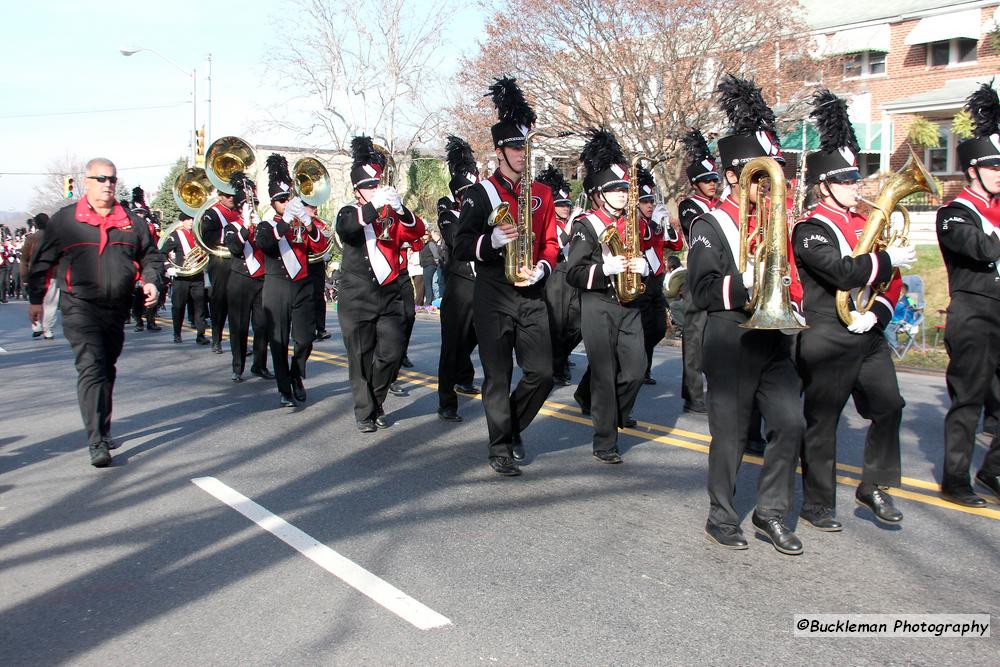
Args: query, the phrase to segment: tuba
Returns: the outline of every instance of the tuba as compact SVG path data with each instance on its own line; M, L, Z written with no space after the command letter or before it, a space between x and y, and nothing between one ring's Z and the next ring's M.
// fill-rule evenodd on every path
M173 197L179 209L187 215L192 216L214 195L215 189L203 168L199 167L189 167L179 174L173 185L172 191Z
M210 257L201 246L195 244L190 252L185 255L183 264L179 265L167 258L167 262L175 269L177 277L189 277L197 274L203 271L208 263ZM164 245L173 233L181 228L182 221L176 221L163 229L160 234L157 245L157 248L162 251Z
M557 134L549 134L538 131L529 131L525 143L524 167L521 174L521 190L517 202L517 220L511 215L508 203L502 202L492 211L486 224L491 227L501 224L513 225L517 231L516 239L504 247L504 271L506 280L513 285L522 282L521 272L526 269L534 271L534 242L535 236L532 223L532 185L534 181L534 172L532 154L532 141L535 137L558 138L570 136L572 132L564 132Z
M313 206L318 208L330 198L332 191L329 173L325 166L315 157L304 157L296 161L293 167L292 174L295 184L296 193L303 203ZM311 253L308 257L308 263L319 263L328 261L330 252L329 245L327 250L321 253ZM327 221L323 221L322 233L331 241L334 233L333 225Z
M855 257L882 250L891 245L906 245L910 222L908 209L898 203L905 197L916 192L926 192L939 197L937 184L911 147L909 159L902 169L891 176L878 194L874 202L858 198L871 208L860 237L851 257ZM860 291L856 293L838 290L836 294L836 307L839 318L847 326L853 322L852 310L862 313L869 311L874 303L875 296L886 291L888 287L887 283L875 287L866 294ZM891 231L891 214L898 209L903 219L902 231L897 232ZM854 309L849 303L854 300Z
M741 273L747 270L750 241L756 238L753 267L755 279L747 309L751 314L750 319L739 326L750 329L779 330L790 333L806 328L794 315L789 295L791 276L788 258L788 230L784 175L778 161L768 157L757 157L748 162L740 174L739 223L740 247L738 269ZM769 216L758 213L757 226L752 237L749 230L750 194L752 179L763 172L771 183Z
M235 172L247 172L256 161L255 155L250 145L239 137L228 136L215 140L208 149L205 158L205 173L209 181L220 193L233 194L236 192L228 181ZM206 200L194 215L193 231L196 241L208 254L222 258L228 258L232 255L224 245L208 245L202 236L201 229L202 218L207 211L218 202L217 196Z

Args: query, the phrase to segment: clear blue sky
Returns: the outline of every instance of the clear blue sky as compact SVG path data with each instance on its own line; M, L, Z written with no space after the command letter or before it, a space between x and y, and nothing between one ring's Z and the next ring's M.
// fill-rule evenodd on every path
M262 81L264 53L275 44L268 31L280 16L295 9L292 2L244 0L238 2L122 0L13 0L6 2L0 26L0 86L0 172L39 172L68 155L84 159L101 154L115 161L125 182L155 190L166 171L164 167L133 169L139 167L169 163L186 154L192 121L191 78L150 52L123 57L118 48L130 44L155 49L187 69L199 68L199 123L205 122L207 53L213 54L212 125L214 137L230 134L245 136L249 127L261 117L261 108L278 103ZM449 58L475 50L484 22L484 13L471 3L450 22ZM39 177L0 176L0 210L26 210ZM42 115L59 112L158 106L167 108L67 115ZM279 143L288 137L257 135L251 138L261 143Z

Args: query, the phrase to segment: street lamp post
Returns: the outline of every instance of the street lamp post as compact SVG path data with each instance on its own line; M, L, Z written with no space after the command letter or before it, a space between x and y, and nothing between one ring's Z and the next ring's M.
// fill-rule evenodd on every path
M196 157L197 133L197 69L195 68L189 71L170 58L153 49L142 47L131 46L118 49L123 56L130 56L142 51L149 52L159 57L173 66L187 76L191 77L192 83L192 126L190 146L191 146L191 165L195 165Z

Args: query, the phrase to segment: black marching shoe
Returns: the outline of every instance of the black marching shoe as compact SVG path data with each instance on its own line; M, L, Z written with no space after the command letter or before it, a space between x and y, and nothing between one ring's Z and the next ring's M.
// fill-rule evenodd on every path
M454 384L454 392L461 394L474 396L480 393L480 389L471 383L466 385L462 384Z
M512 437L512 456L514 460L520 462L525 460L526 456L525 448L523 444L523 441L519 434Z
M175 335L173 338L173 343L177 344L182 343L182 339L180 335Z
M655 385L657 384L656 380L652 378L650 373L647 372L644 377L643 382L644 385Z
M765 452L767 443L766 440L760 439L752 439L747 441L745 452L747 453L759 456L763 456Z
M593 453L593 457L603 463L610 464L619 464L623 462L623 460L620 454L616 448L613 448L608 450L594 451Z
M461 422L463 419L454 408L439 408L437 412L438 418L443 421L450 422Z
M686 403L683 407L683 412L687 413L698 414L707 414L707 408L703 401L696 401L694 402Z
M405 368L411 368L413 367L413 363L409 360L408 356L404 356L401 361L401 366Z
M316 332L316 340L325 340L331 338L331 334L325 329Z
M981 471L976 474L975 478L977 482L988 489L1000 500L1000 475L987 475Z
M861 484L858 488L855 497L857 504L868 508L873 512L877 520L889 524L895 524L902 521L903 515L894 505L891 497L887 492L874 485Z
M706 524L705 532L708 539L722 547L733 550L744 550L748 548L748 543L741 530L738 526L717 525L710 522Z
M145 327L144 328L144 324L140 321L135 325L134 330L136 332L143 332Z
M102 441L89 446L90 460L92 466L100 468L106 467L110 465L113 460L106 442Z
M834 518L834 513L832 508L823 508L812 511L802 511L799 516L805 523L816 530L824 532L840 532L843 528L843 524Z
M213 343L212 346L212 352L216 354L223 354L221 343Z
M978 508L985 507L987 504L983 498L976 494L970 485L962 487L948 487L942 486L941 493L942 498L956 504L968 507Z
M521 475L521 471L512 458L504 456L498 456L489 458L490 465L495 472L504 476L516 476Z
M301 377L292 377L290 380L293 395L296 400L301 403L306 401L307 394Z
M243 379L242 380L242 375L239 373L234 371L231 376L231 379L233 383L241 383Z
M363 433L372 433L378 431L374 421L370 419L360 420L356 422L358 430Z
M554 375L553 378L554 386L572 386L572 381L570 377L566 375Z
M768 539L778 552L788 555L800 555L803 551L803 546L799 539L783 522L781 517L760 518L755 511L752 515L752 521L757 533Z
M199 345L208 345L210 344L210 340L202 334L203 335L198 335L195 342Z
M280 407L290 407L295 408L296 404L292 397L292 396L282 393L280 395Z
M162 326L159 325L155 323L149 323L146 328L148 332L149 331L157 332L162 330Z
M632 428L637 426L637 420L630 415L623 420L622 428Z
M393 382L389 385L388 390L389 393L395 396L406 396L407 392L398 381L397 382Z
M391 423L387 419L385 415L384 410L380 407L377 415L373 422L377 428L382 429L386 429L390 427Z
M266 368L260 369L251 368L250 373L253 375L266 380L273 380L275 375Z
M33 330L32 335L33 338L38 338L42 336L44 332L40 331L34 332Z

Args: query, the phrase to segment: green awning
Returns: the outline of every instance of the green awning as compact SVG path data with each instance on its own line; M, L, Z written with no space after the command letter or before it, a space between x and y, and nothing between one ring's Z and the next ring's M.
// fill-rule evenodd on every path
M804 143L806 152L818 150L820 143L818 129L811 123L806 123L804 130L801 123L789 127L781 136L781 144L782 150L797 152L802 150ZM883 128L884 123L852 123L862 152L880 152L882 148Z

